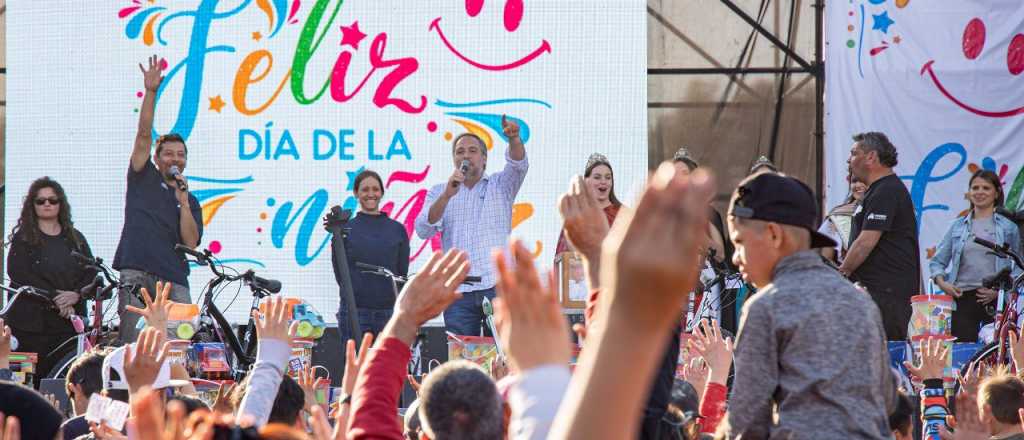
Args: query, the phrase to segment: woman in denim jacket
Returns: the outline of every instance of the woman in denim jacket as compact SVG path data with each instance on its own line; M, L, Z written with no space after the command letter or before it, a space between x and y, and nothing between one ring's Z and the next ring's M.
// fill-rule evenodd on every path
M975 243L973 239L977 237L999 244L1009 244L1012 251L1019 253L1021 246L1018 228L1012 221L995 211L996 207L1004 204L1004 193L998 176L990 170L977 170L970 179L968 197L971 207L967 215L954 220L929 264L931 276L937 286L955 298L956 308L952 317L952 333L959 342L972 342L977 340L979 326L992 321L984 306L996 299L997 292L982 286L982 280L995 274L1004 268L1013 267L1010 259L997 257L990 250Z

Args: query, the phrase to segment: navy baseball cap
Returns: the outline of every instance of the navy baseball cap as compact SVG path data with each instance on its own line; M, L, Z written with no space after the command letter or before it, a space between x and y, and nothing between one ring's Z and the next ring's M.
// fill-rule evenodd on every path
M836 241L817 231L817 206L813 192L807 185L795 178L775 173L762 173L744 179L734 192L730 202L729 215L739 218L758 220L806 228L811 233L811 248L836 247Z

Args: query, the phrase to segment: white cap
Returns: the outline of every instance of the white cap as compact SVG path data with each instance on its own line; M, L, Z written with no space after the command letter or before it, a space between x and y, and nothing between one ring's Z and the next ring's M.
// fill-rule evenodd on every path
M103 384L103 388L109 390L129 390L124 370L124 357L126 349L134 349L135 343L125 346L119 347L108 354L104 359L101 372ZM165 359L155 380L150 387L154 389L161 389L169 387L181 387L191 383L187 380L170 379L170 359ZM117 374L117 378L112 378L112 371Z

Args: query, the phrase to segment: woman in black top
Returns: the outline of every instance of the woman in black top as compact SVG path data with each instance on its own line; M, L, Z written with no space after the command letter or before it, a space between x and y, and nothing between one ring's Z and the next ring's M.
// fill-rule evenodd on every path
M82 267L72 255L72 251L91 257L91 251L83 235L73 227L70 207L62 187L49 177L42 177L33 182L24 201L20 217L9 238L10 247L7 259L7 271L12 288L27 285L44 290L57 306L31 297L22 297L8 310L5 320L20 343L17 351L38 353L37 380L45 375L64 354L76 348L75 342L64 343L76 334L69 319L71 315L85 316L85 303L78 292L83 287L91 283L97 272Z
M405 227L380 210L380 201L384 194L382 178L375 172L367 170L356 176L354 184L354 191L360 207L359 213L348 222L349 232L345 241L349 270L361 333L371 332L375 335L382 331L392 314L396 298L390 281L384 276L364 273L362 268L356 267L356 262L384 267L398 276L405 277L408 273L410 251L409 236ZM350 335L345 301L343 299L338 313L339 328L343 341L359 335Z

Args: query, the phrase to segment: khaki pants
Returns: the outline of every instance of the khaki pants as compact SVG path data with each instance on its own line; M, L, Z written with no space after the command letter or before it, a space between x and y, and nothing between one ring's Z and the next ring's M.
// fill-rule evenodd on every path
M145 305L140 298L141 294L141 288L145 287L152 297L157 296L156 284L158 277L143 271L131 269L120 270L120 280L127 287L118 291L118 314L120 318L119 340L125 344L135 342L140 331L136 327L141 316L125 310L129 304L142 309ZM168 299L180 303L192 303L189 288L179 284L173 283ZM132 292L138 292L137 296Z

